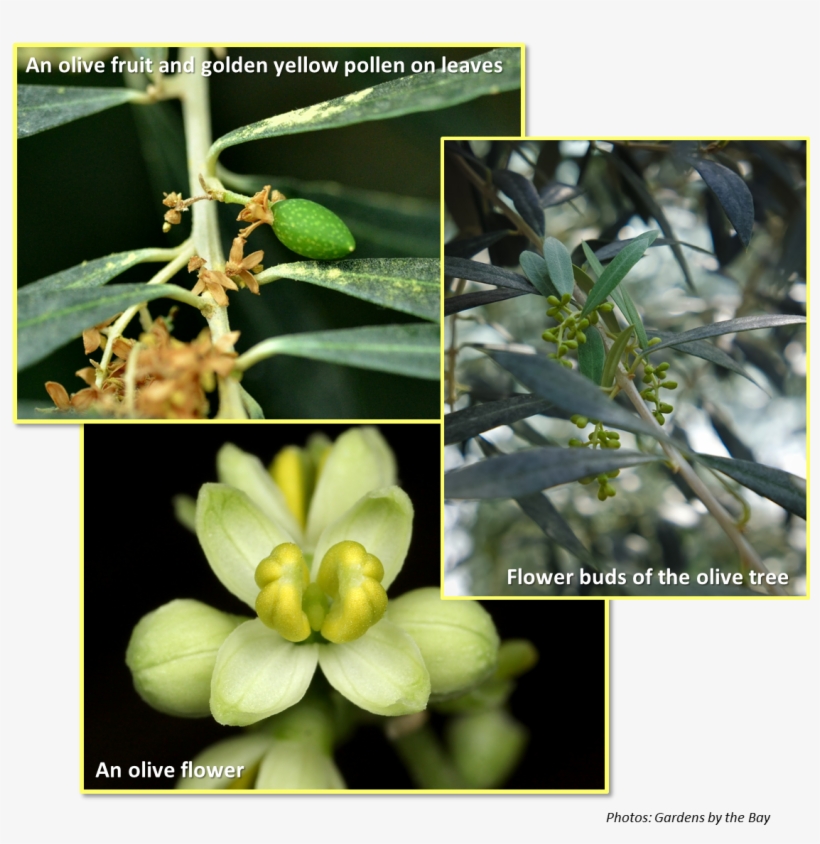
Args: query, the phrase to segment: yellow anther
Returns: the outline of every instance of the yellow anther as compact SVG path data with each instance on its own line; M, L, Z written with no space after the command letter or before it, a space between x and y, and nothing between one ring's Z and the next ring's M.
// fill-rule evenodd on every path
M381 584L384 574L384 569L379 559L366 551L362 545L353 541L343 541L331 547L323 557L317 580L320 587L334 601L321 628L321 635L330 642L339 643L352 641L360 637L383 617L387 606L387 595Z
M309 583L309 572L300 548L292 543L284 543L275 547L269 556L260 562L255 573L255 581L261 590L256 600L255 608L260 619L267 626L275 630L286 639L293 642L303 641L310 635L311 629L308 617L302 608L303 594Z
M301 527L305 527L309 495L306 473L305 460L302 449L295 446L288 446L279 451L275 457L270 467L270 473L273 479L284 495L288 507L296 518Z

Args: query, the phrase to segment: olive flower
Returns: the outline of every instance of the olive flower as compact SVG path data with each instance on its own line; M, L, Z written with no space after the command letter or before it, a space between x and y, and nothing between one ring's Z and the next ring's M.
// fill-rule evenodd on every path
M247 726L289 708L303 698L318 664L333 687L362 709L381 715L399 715L424 710L431 690L430 676L418 645L408 633L385 617L386 591L401 569L411 539L413 508L408 496L394 483L396 471L393 453L375 428L348 429L332 446L323 438L313 438L306 449L287 449L276 458L270 474L258 459L229 444L221 449L216 463L221 483L203 485L198 496L195 529L212 570L227 589L251 607L258 617L240 624L220 622L221 643L213 658L208 707L218 723ZM139 693L156 708L175 708L149 691L148 679L162 666L162 695L169 677L190 667L190 620L177 636L171 619L156 636L148 636L154 625L149 615L136 627L127 658ZM216 632L202 629L202 641L214 642ZM198 707L185 703L191 715L202 714L203 700Z

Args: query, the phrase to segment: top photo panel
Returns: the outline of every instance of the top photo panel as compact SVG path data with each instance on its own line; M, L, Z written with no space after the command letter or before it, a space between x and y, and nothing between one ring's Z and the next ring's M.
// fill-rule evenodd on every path
M808 142L804 139L626 139L444 138L445 412L445 527L444 596L449 597L596 598L806 598L810 590L807 569L807 204Z
M18 46L16 101L17 252L16 259L16 421L59 423L100 420L256 419L371 420L440 419L440 138L445 135L519 135L523 130L523 46L412 45L223 47ZM49 213L29 225L34 198L47 202Z

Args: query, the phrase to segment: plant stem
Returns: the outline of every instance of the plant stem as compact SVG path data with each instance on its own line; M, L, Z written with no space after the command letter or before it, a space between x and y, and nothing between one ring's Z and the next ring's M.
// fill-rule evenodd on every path
M425 724L414 731L399 735L390 735L393 746L413 779L421 789L463 789L467 787L459 775L448 755L444 750L435 734L429 726Z
M106 345L99 368L96 374L96 387L101 388L107 376L109 366L113 352L113 347L117 339L121 337L125 329L133 318L143 305L135 305L123 312L109 330L107 336ZM175 250L167 250L174 256L172 260L152 277L148 284L151 285L167 283L180 269L186 265L194 250L192 241L188 239Z
M662 448L672 463L674 471L678 471L693 491L716 520L738 551L741 561L741 565L762 574L768 574L769 571L755 550L742 535L731 516L720 503L679 451L667 442L659 441ZM616 384L629 399L643 420L662 434L663 430L641 397L631 377L619 365L615 377ZM573 296L582 308L587 297L576 284ZM780 586L764 584L764 588L771 594L782 595L788 594ZM605 331L599 328L607 352L612 344Z
M205 163L212 140L208 80L197 72L180 77L178 90L182 103L189 177L189 190L192 197L200 192L200 174L205 173ZM225 264L217 216L217 204L213 202L199 202L191 205L192 221L192 238L196 254L205 259L212 270L223 270ZM246 419L247 415L241 400L239 384L234 378L218 376L218 383L220 403L217 418ZM214 304L214 308L208 319L212 342L216 343L219 339L230 332L227 308ZM193 58L195 68L199 68L206 55L205 49L192 47L182 50L179 58L183 62ZM212 298L207 291L202 294L203 298Z

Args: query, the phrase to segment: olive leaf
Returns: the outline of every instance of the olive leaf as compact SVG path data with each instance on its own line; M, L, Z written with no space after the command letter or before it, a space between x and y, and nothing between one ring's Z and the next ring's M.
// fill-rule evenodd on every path
M520 394L496 401L483 403L448 414L444 418L444 441L445 445L461 442L498 426L511 424L534 415L543 414L555 409L551 402L529 394Z
M785 325L806 323L806 317L793 315L758 315L717 322L681 333L667 336L662 342L642 352L642 356L666 347L673 347L711 337L746 331Z
M163 297L179 300L200 308L204 301L186 289L173 285L153 285L138 283L98 288L70 287L53 292L45 297L33 297L18 299L18 326L17 369L22 369L42 359L59 347L81 335L83 331L108 319L134 305Z
M546 447L538 449L529 449L464 466L445 474L445 499L478 499L515 498L574 481L623 468L649 463L663 461L664 457L623 450Z
M146 101L144 92L131 89L36 85L17 85L17 139L27 137L124 103Z
M282 277L302 281L338 291L347 295L431 321L438 321L440 316L440 262L435 259L413 258L366 258L326 262L310 261L278 265L265 270L256 277L260 285Z
M548 273L553 285L561 295L567 294L572 295L574 288L574 278L570 254L564 245L557 238L549 237L543 241L543 254Z
M669 441L664 433L609 399L593 384L586 378L542 356L478 347L488 355L534 393L551 402L559 408L571 414L579 414L625 430L646 435L658 440Z
M269 118L234 130L215 141L208 154L208 165L212 164L224 149L253 140L326 129L450 107L489 94L518 89L521 83L521 50L517 48L499 48L468 60L481 66L485 62L502 64L501 72L479 72L466 74L433 72L415 74L387 82L337 98Z
M469 309L528 294L527 291L501 289L489 291L478 291L446 298L444 304L444 315L448 316ZM537 293L534 289L531 293Z
M719 202L744 245L748 246L751 239L754 220L754 204L752 195L745 181L739 175L720 163L705 158L690 158L689 162L716 196Z
M578 345L578 351L579 372L597 385L601 385L606 354L600 333L596 329L592 328L585 332L586 336L586 342Z
M444 276L451 276L512 289L528 293L537 293L536 288L525 278L511 271L480 262L454 257L445 257L444 268Z
M771 500L790 512L806 520L806 481L788 472L761 464L749 461L695 453L691 455L699 462L730 477L749 489Z
M531 181L521 174L507 170L492 170L493 183L512 200L516 210L521 217L539 236L543 237L545 230L545 221L544 212L537 192Z
M267 339L254 346L237 359L236 370L242 371L267 358L277 355L289 355L430 380L438 380L440 376L440 336L438 326L430 324L385 325L284 335Z
M104 285L109 281L139 263L154 261L164 261L173 258L176 253L172 250L149 248L113 254L79 264L21 287L18 291L18 308L29 308L33 306L28 303L35 299L51 295L63 289L92 288Z
M551 280L545 260L535 252L529 251L525 251L520 254L519 261L522 269L529 280L541 295L547 297L551 295L560 297L558 290Z
M581 312L582 317L586 316L595 308L604 303L606 299L640 259L646 250L658 236L658 231L651 231L638 236L611 261L600 275Z
M465 259L469 259L483 250L488 248L496 243L508 235L514 233L510 230L501 230L487 233L474 237L458 239L445 244L444 251L446 257L457 257Z
M570 526L544 493L537 492L532 494L515 498L515 502L522 510L541 530L547 537L576 557L597 570L599 566L594 557L579 540ZM485 456L498 455L501 453L493 444L479 438L479 444Z

